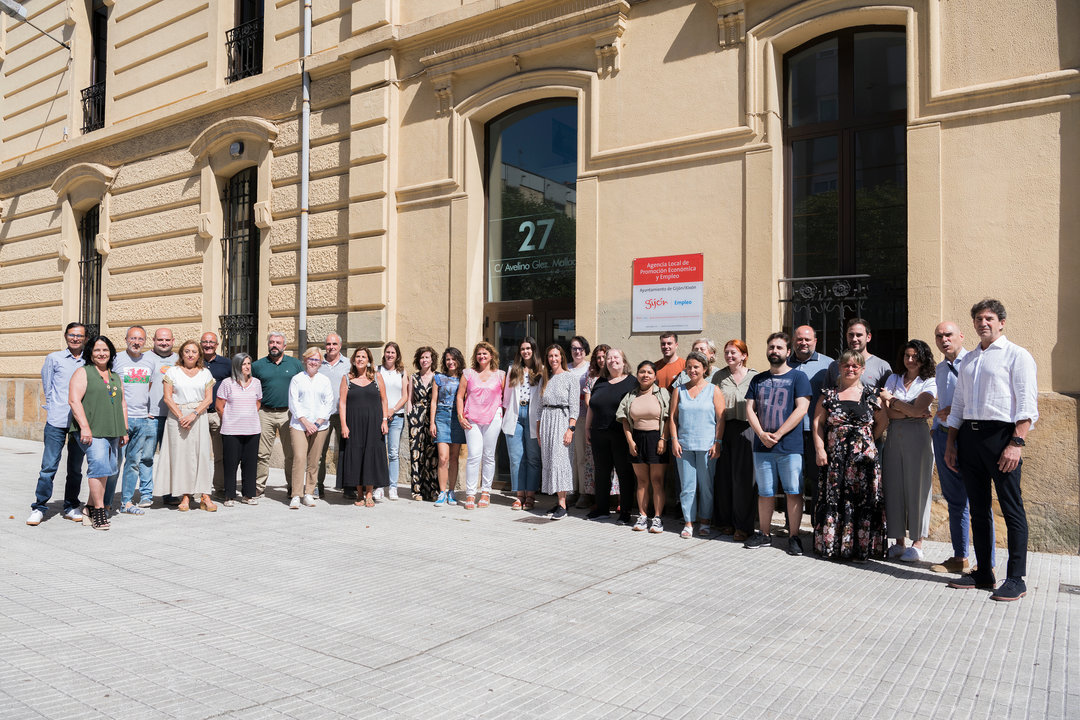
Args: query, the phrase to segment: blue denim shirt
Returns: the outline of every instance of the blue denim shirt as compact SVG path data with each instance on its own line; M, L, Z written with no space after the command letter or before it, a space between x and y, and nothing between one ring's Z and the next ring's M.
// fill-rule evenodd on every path
M798 360L793 351L787 361L789 367L802 371L809 378L812 390L811 403L808 411L802 422L802 429L808 432L811 428L811 424L822 390L827 378L829 368L833 361L830 357L814 352L808 360L804 362Z
M47 356L41 371L42 386L46 401L47 424L67 430L70 423L71 413L68 397L70 380L75 370L84 365L84 358L73 356L69 348L51 353Z

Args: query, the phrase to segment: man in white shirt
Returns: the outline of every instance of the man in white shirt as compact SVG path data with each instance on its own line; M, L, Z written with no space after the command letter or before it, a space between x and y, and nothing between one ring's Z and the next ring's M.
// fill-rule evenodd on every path
M333 392L333 408L329 419L330 423L330 433L322 449L317 479L317 497L325 499L326 456L332 440L335 452L339 452L341 444L339 408L339 396L342 380L348 373L350 364L347 358L341 353L342 339L337 333L329 333L325 341L325 354L320 373L327 376L330 381ZM340 476L336 486L341 487Z
M1028 529L1021 491L1021 457L1027 434L1038 418L1036 366L1031 353L1007 340L1003 334L1006 316L1005 308L998 300L987 299L973 305L971 315L980 343L961 363L947 423L949 428L945 459L946 466L961 473L970 503L971 533L976 555L977 569L948 585L956 589L994 588L993 544L991 479L1008 529L1009 554L1006 580L990 595L993 600L1015 601L1027 594L1025 582Z

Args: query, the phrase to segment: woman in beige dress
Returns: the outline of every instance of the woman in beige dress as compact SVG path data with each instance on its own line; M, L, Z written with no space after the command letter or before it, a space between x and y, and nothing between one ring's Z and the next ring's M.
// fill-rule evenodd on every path
M200 508L211 513L218 509L210 497L213 472L209 428L206 412L213 400L214 379L209 370L205 368L199 343L193 339L183 342L178 352L180 362L166 371L163 386L164 402L169 410L160 456L156 464L158 469L156 480L162 494L182 497L178 510L189 511L192 495L200 496Z

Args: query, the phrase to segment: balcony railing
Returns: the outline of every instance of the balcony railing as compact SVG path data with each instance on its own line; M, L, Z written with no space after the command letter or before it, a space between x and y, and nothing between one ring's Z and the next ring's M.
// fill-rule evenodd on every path
M262 72L263 40L263 18L256 18L227 31L227 52L229 65L226 82L230 83Z
M105 103L105 81L100 81L81 91L83 114L83 120L82 133L85 134L104 127Z
M781 303L790 303L792 314L792 328L806 323L819 331L818 351L834 353L843 348L844 339L843 324L846 317L863 317L866 303L871 299L871 276L864 274L852 275L822 276L781 279ZM785 293L782 286L786 286L790 289Z
M220 315L221 343L222 353L228 357L238 352L246 352L254 358L258 356L256 337L258 320L256 314L244 313L242 314Z

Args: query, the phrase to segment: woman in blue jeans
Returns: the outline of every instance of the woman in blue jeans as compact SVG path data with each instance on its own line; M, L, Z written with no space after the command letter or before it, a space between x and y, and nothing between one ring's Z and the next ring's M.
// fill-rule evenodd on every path
M535 494L539 490L541 466L539 441L530 430L529 406L533 393L537 392L540 373L536 357L538 349L535 339L530 336L522 340L514 361L506 376L503 395L504 412L502 430L505 436L509 456L511 479L511 491L517 494L511 510L531 510L535 504Z
M386 392L389 411L387 441L389 472L389 485L385 494L389 500L398 500L397 485L399 473L399 451L401 438L405 422L405 406L408 400L407 383L400 348L396 342L390 341L384 347L382 362L378 370ZM375 499L380 499L382 495L380 488L375 493Z
M116 351L110 340L104 336L97 336L87 343L90 362L76 370L71 379L69 389L69 401L72 411L70 431L77 434L79 444L86 456L89 498L82 521L98 530L109 530L110 523L104 504L105 485L107 478L118 473L119 447L127 443L127 409L119 376L111 370Z
M705 538L711 534L711 520L713 504L713 479L716 460L720 453L724 424L725 401L719 389L707 380L706 372L709 362L705 355L695 350L687 355L684 368L689 380L678 386L672 396L669 426L672 453L676 459L681 486L680 503L684 518L684 527L680 536L685 539L693 536L695 517L701 512L699 534Z

